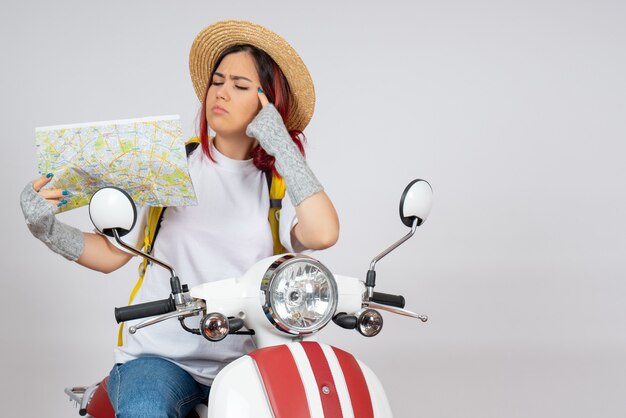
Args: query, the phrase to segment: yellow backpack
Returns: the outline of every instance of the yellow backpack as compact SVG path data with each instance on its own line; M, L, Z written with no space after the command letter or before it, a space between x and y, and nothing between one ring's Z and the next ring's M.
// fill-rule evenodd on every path
M270 225L273 241L273 251L275 255L283 253L284 249L280 241L279 232L279 226L280 212L282 205L282 200L285 194L285 185L283 179L270 171L265 172L268 184L270 204L268 219ZM144 232L144 240L142 251L151 253L156 237L160 228L160 224L166 207L150 207L146 226ZM131 292L128 304L130 305L142 285L148 263L147 259L143 258L139 268L139 278ZM200 144L200 138L194 137L185 144L186 152L188 157ZM124 322L120 323L118 335L118 346L123 346L123 330Z

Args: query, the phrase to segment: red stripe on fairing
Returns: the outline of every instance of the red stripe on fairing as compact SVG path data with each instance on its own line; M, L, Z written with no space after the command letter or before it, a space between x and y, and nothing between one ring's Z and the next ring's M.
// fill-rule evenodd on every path
M309 408L303 384L297 366L289 348L285 345L278 345L257 350L249 354L255 361L262 378L265 389L275 418L310 418Z
M325 417L334 418L342 418L341 405L329 365L325 355L319 344L315 342L300 342L307 356L315 377ZM328 387L330 391L327 395L321 391L324 386Z
M348 389L355 418L374 418L373 409L368 386L362 371L356 359L350 354L337 348L332 347L343 373Z

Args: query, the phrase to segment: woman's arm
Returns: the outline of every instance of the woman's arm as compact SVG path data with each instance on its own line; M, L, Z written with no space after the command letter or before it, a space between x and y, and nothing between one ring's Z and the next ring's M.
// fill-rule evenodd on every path
M327 248L335 244L338 238L339 230L338 216L332 203L291 138L280 115L273 105L269 103L267 98L259 86L258 91L259 98L262 108L247 128L247 135L258 140L260 144L267 153L275 157L275 167L284 179L291 202L295 205L296 214L298 222L291 231L292 245L295 251L301 251L305 249L313 249L318 250Z
M116 270L128 262L132 256L114 246L106 237L92 233L83 233L78 229L57 220L54 207L59 207L67 203L65 199L66 193L59 189L41 189L51 181L51 174L27 184L21 194L20 199L22 210L28 227L32 234L44 243L53 251L71 261L75 261L80 264L91 269L107 273Z
M339 220L335 209L331 201L325 192L321 191L307 198L295 207L298 222L292 230L292 245L295 251L301 251L307 249L320 250L328 248L337 242L339 234Z
M118 248L109 241L109 239L102 235L93 233L89 233L83 232L84 242L84 247L80 256L76 261L79 265L104 273L109 273L118 269L127 263L133 256Z

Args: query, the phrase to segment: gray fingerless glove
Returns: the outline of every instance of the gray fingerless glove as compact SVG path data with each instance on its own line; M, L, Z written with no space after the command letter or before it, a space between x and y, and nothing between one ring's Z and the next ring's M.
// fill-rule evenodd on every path
M31 183L28 183L21 193L20 200L21 206L28 228L34 236L43 242L53 251L72 261L76 261L81 254L84 246L84 240L83 233L79 230L63 223L57 220L52 206L34 190Z
M271 103L263 107L247 128L246 134L257 139L264 150L270 155L275 156L275 167L284 179L287 191L293 204L297 205L310 196L324 189L309 167L304 158L291 138L284 124L281 116Z

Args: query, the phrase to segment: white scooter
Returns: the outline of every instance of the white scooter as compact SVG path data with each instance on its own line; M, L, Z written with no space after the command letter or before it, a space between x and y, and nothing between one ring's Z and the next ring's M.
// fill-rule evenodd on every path
M427 317L404 309L404 297L374 291L376 277L375 266L378 261L407 240L426 219L431 209L432 189L428 182L414 179L405 189L400 202L400 219L411 231L372 260L365 281L345 276L334 275L318 260L302 254L284 254L263 259L251 267L243 276L203 284L190 289L181 284L173 269L164 263L125 244L121 239L135 225L137 212L131 197L122 190L112 187L103 188L93 195L89 209L92 222L99 231L114 238L121 246L169 270L172 293L167 299L114 309L117 322L148 318L128 329L133 334L143 328L170 319L177 319L184 330L215 342L245 334L253 336L257 350L232 362L217 375L211 387L208 405L193 412L199 417L219 418L340 417L347 418L392 417L392 412L381 382L369 368L347 352L316 341L318 333L331 321L343 328L356 330L365 337L374 337L382 330L383 318L378 311L382 310L426 321ZM65 389L66 393L80 405L79 414L101 418L114 416L106 391L105 384ZM191 328L186 320L192 317L200 317L198 328Z

